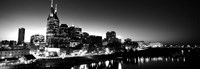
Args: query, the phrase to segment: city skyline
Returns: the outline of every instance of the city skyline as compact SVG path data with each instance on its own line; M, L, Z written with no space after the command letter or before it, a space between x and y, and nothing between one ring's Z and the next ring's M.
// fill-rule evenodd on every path
M181 2L175 1L171 4L172 1L154 1L157 3L146 1L145 2L139 1L132 2L126 1L104 1L97 0L93 1L89 0L82 1L76 0L77 1L70 0L66 1L62 0L54 0L58 5L58 17L60 20L60 24L63 24L79 26L83 29L83 32L87 32L91 35L99 35L105 37L107 31L116 31L116 34L123 39L130 38L135 41L139 41L141 40L155 42L190 42L195 43L199 42L199 34L198 30L199 16L197 9L198 9L196 2L183 1ZM46 36L46 25L47 21L46 20L50 11L50 0L27 0L29 1L23 0L15 1L11 0L7 1L8 0L3 0L0 4L3 8L0 14L4 16L0 16L0 32L3 34L0 34L0 40L17 40L18 32L18 28L23 27L26 29L25 37L25 41L28 42L30 41L30 36L37 34L41 34Z

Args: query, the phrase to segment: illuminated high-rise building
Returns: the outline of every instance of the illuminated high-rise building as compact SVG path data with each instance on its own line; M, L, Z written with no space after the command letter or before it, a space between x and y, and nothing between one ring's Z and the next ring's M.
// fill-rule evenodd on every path
M116 38L116 32L115 31L111 31L106 33L106 38L109 40L113 38Z
M121 42L121 39L117 38L116 36L116 32L115 31L111 31L106 33L106 37L105 41L107 41L109 43L117 42Z
M18 44L23 44L24 42L25 32L25 28L19 28L18 40Z
M102 46L102 36L98 36L90 35L89 38L89 43L92 44L96 44L98 46Z
M47 43L49 47L55 47L55 45L57 42L58 38L57 38L59 30L59 20L57 16L57 4L55 5L55 9L53 5L53 0L51 0L51 11L47 19L47 24L46 39L46 43Z
M81 35L81 39L83 44L89 44L89 33L85 32L84 31Z
M37 46L41 43L44 42L44 36L43 35L35 34L36 35L32 35L30 40L30 44Z
M57 46L57 47L62 48L68 47L69 45L69 40L68 29L68 25L66 24L61 24L59 28L59 33L58 34L59 36L58 37L59 39L57 43L56 42Z
M82 29L78 27L72 26L68 28L69 33L68 31L69 35L69 37L73 40L80 40L81 39L81 35Z
M59 36L61 37L65 37L63 38L68 37L68 25L66 24L61 24L59 28Z

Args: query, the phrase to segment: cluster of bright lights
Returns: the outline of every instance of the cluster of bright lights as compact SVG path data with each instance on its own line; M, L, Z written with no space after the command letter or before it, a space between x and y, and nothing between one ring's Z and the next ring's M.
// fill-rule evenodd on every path
M192 49L196 48L200 48L200 46L198 45L164 45L164 47L169 48L192 48Z
M134 60L135 62L137 60L140 65L141 62L141 64L146 63L150 61L169 61L174 62L175 61L182 62L180 61L185 62L185 57L173 58L175 57L155 57L149 58L151 57L144 57L146 58L142 57L138 57L137 59L135 57ZM129 58L129 60L130 60L130 59Z
M95 68L97 69L98 67L104 65L102 66L106 65L104 66L110 68L113 64L114 63L113 60L105 60L107 61L94 63L88 64L84 64L77 66L71 67L71 69L77 69L75 68L80 69L89 69L88 65L89 66L92 66L90 67ZM122 67L121 63L118 63L118 69L122 69Z

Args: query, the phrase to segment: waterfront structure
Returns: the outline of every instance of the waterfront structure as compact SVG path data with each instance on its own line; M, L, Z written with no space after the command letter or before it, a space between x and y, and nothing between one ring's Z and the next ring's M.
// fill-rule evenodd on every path
M147 43L144 41L134 41L138 43L138 48L143 48L141 49L147 48Z
M56 56L60 56L60 48L45 48L46 54L45 52L45 56L53 56L51 57Z
M129 38L125 39L125 42L123 44L124 48L127 50L134 49L132 48L137 48L139 46L138 42L133 41Z
M151 48L159 47L163 47L163 44L159 42L152 42L148 44L148 47L153 47Z
M30 54L29 53L30 50L26 49L20 49L18 50L0 50L0 57L1 59L6 58L20 57L24 55Z
M18 44L23 44L24 42L25 32L25 28L19 28L18 40Z

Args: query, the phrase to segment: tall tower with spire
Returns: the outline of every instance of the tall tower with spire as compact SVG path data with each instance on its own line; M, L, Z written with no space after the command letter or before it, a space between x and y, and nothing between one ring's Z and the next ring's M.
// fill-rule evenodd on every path
M59 28L59 20L57 16L57 4L55 5L55 9L54 7L53 0L51 0L51 11L47 19L47 24L46 39L46 43L47 43L49 47L55 47L55 46L57 42L57 37L58 33L57 35Z

